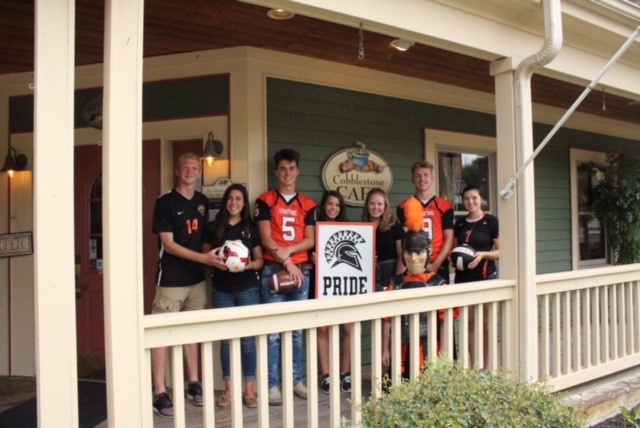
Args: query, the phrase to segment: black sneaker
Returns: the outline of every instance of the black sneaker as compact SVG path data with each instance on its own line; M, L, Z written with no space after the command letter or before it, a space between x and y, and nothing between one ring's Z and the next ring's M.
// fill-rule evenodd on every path
M330 378L328 374L324 374L322 379L320 388L323 393L328 394L329 394L330 390Z
M351 392L351 379L350 372L341 375L340 378L340 385L341 391L346 393Z
M194 406L203 406L203 395L201 385L199 382L190 382L188 385L187 394L187 398L191 400Z
M166 392L153 396L153 409L155 413L162 417L167 418L174 418L174 411L173 404L171 399Z

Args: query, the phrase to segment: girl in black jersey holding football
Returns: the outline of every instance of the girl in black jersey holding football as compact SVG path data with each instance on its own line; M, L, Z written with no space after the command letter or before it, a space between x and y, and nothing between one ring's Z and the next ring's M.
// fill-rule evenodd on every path
M247 191L243 185L233 184L226 189L223 196L221 208L214 221L208 224L206 239L202 249L206 251L220 247L228 240L240 240L250 251L250 258L243 271L235 273L229 271L222 255L213 268L212 283L213 287L212 298L213 308L244 306L261 303L260 291L261 283L260 272L264 263L263 252L257 226L253 223L250 213ZM243 400L246 407L258 407L255 390L256 368L256 350L254 337L241 338L241 359L245 385ZM231 403L231 389L229 341L225 339L221 345L221 359L223 375L225 382L225 391L215 403L220 407L228 407Z
M496 261L500 257L499 244L499 225L496 217L482 210L483 199L480 188L475 185L469 185L462 191L463 204L468 213L465 217L460 218L455 222L454 230L456 245L468 244L476 250L475 258L469 265L469 269L464 271L456 270L455 277L456 284L493 279L497 277ZM487 362L487 345L488 307L484 304L483 311L483 325L485 366ZM470 324L469 347L472 362L474 361L473 354L474 341L472 332L474 327L474 311L470 311Z

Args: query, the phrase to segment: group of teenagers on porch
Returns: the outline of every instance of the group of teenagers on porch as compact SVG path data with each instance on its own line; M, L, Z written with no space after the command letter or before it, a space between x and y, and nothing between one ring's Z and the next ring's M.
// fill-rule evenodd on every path
M151 313L161 313L206 309L207 303L205 275L212 276L212 307L217 308L313 299L315 224L322 221L348 222L342 194L329 190L323 194L320 204L295 189L300 172L299 153L291 149L281 149L273 158L278 187L257 197L252 215L247 191L243 185L231 184L224 192L220 209L213 220L207 224L209 205L207 197L195 189L202 172L201 158L190 152L178 157L176 166L177 186L157 200L153 220L153 232L159 235L160 247L156 292ZM375 187L367 193L360 221L373 223L375 227L376 291L449 284L449 255L453 247L465 243L476 249L474 258L464 271L455 270L455 283L461 283L496 278L496 261L499 257L499 231L497 218L483 210L483 200L479 186L469 185L461 192L466 215L455 220L451 202L433 194L434 166L425 160L414 163L410 172L416 193L398 204L395 215L384 190ZM351 324L344 324L340 379L330 379L328 327L318 327L318 355L322 378L319 389L326 394L334 387L346 393L351 391L350 362ZM151 352L153 388L153 411L162 417L172 418L174 413L172 401L166 390L167 348L154 348ZM257 407L256 388L256 354L255 337L241 338L241 361L244 381L243 402L246 407ZM268 400L270 405L282 405L280 369L280 333L272 333L268 339ZM187 397L195 406L203 406L202 389L199 379L198 344L183 346L187 380ZM219 249L228 240L240 240L250 251L249 261L240 272L230 272ZM302 351L302 329L292 332L293 348L293 392L298 398L307 399L307 389L303 382ZM220 354L225 390L215 402L218 407L231 405L231 386L229 341L222 341ZM293 292L276 293L269 286L269 279L284 268L297 286ZM390 366L391 320L383 320L383 371ZM408 335L403 332L402 343L408 342ZM421 320L421 336L427 333Z

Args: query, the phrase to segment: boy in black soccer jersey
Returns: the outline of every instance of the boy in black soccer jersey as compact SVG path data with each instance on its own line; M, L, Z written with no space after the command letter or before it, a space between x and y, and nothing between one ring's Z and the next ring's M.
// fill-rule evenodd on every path
M208 198L194 189L202 171L200 159L194 153L186 153L178 158L175 173L179 180L178 186L158 199L154 209L153 232L158 234L160 243L160 258L158 268L156 293L153 304L152 313L162 313L205 309L206 301L205 278L203 264L210 265L220 257L213 252L202 253L201 250L204 239L208 208ZM154 393L153 402L153 411L164 418L172 418L174 413L172 400L166 392L165 377L167 358L167 347L151 349L152 373ZM198 353L197 344L186 344L183 348L188 380L187 396L195 406L202 406L202 390L198 377Z

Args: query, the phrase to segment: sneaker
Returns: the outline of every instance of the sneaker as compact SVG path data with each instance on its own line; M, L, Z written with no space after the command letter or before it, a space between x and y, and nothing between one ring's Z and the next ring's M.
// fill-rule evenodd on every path
M192 401L193 406L203 406L203 395L201 386L200 382L190 382L188 385L187 394L187 398Z
M330 378L328 374L324 374L321 383L320 388L323 393L328 394L330 393Z
M167 418L174 418L174 411L173 404L171 399L166 392L164 392L153 396L153 411L162 417Z
M305 385L301 382L300 382L295 385L294 386L293 391L296 396L302 399L307 399L307 389Z
M341 391L347 393L351 392L351 377L349 372L346 373L340 376L340 385Z
M273 406L277 406L282 405L282 396L280 390L277 386L276 386L269 388L268 395L268 397L269 405Z

